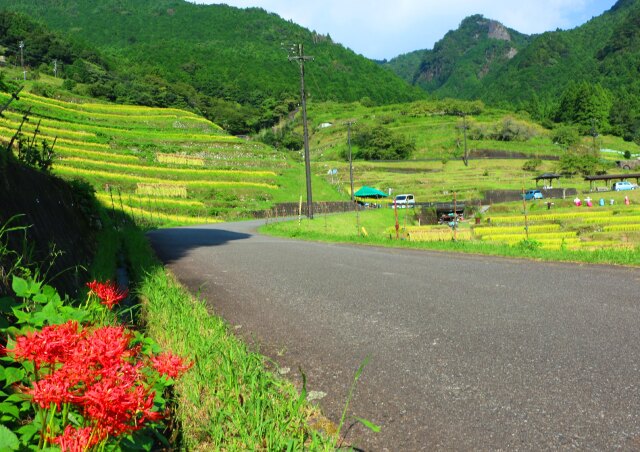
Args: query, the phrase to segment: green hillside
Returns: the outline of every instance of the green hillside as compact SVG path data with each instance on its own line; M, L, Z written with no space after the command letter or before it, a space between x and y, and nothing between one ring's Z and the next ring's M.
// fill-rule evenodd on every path
M89 181L96 190L98 198L110 208L123 210L138 220L155 225L213 222L231 218L251 217L253 211L267 209L279 202L297 201L305 192L304 169L299 159L264 145L230 136L215 124L195 114L182 110L94 103L83 99L71 101L55 100L25 92L0 119L0 138L6 144L16 132L26 111L30 109L29 121L24 124L21 137L23 141L55 143L52 172L69 179L79 178ZM318 201L341 200L342 196L321 178L314 178L314 199ZM0 94L0 102L6 102L8 94Z
M413 70L411 82L430 92L437 92L438 96L471 98L481 85L484 78L490 73L494 73L507 63L528 44L529 37L480 15L474 15L464 19L457 30L448 32L432 49L423 51L420 60ZM412 62L416 62L417 54L413 53L392 60L387 64L405 78L409 72L407 66Z
M572 30L549 32L529 37L503 27L497 22L478 16L465 18L457 30L450 32L430 50L414 52L391 60L387 65L400 76L438 97L453 97L467 99L481 99L489 104L527 110L538 121L574 123L584 130L592 127L591 121L597 121L599 133L611 133L632 140L640 141L640 85L637 68L640 62L640 5L639 0L620 0L612 9ZM590 107L579 113L574 112L586 103L601 105L600 112ZM582 95L575 96L576 91L581 91ZM567 103L574 105L567 110Z
M295 108L299 94L299 72L297 64L288 61L288 45L303 42L306 53L315 59L307 65L308 82L307 86L310 98L320 100L355 101L366 97L379 104L413 100L425 95L375 63L332 41L329 36L320 35L258 8L240 9L222 5L197 5L181 0L139 0L135 2L76 0L62 2L50 0L2 0L0 8L22 12L45 23L49 27L101 51L116 71L138 84L157 87L150 97L159 97L163 90L176 97L171 104L185 103L234 132L246 132L269 124L274 118ZM74 80L93 85L92 95L112 100L130 103L130 96L139 104L150 104L157 99L138 98L128 89L126 81L104 73L95 81L76 72ZM24 35L25 47L30 48L29 36Z
M413 84L415 79L416 74L422 62L425 55L430 50L418 50L400 55L388 61L380 63L387 67L403 79L408 83Z
M419 201L450 201L454 191L458 193L459 199L481 199L488 190L518 190L535 187L534 177L540 173L562 171L561 158L592 153L594 138L588 135L578 137L571 149L556 143L557 130L549 130L532 120L526 113L516 114L507 110L486 107L478 102L453 101L449 99L374 107L366 107L359 104L322 103L312 105L309 112L311 137L310 144L315 174L324 174L326 179L344 191L349 191L349 183L347 122L352 122L352 152L356 157L354 168L355 186L370 185L386 191L390 188L396 193L415 193ZM415 149L407 161L382 161L358 159L361 149L355 142L360 128L382 128L415 143ZM604 135L597 137L595 144L598 149L611 149L619 152L596 152L601 163L593 171L605 170L612 174L624 172L614 166L614 159L621 159L624 151L640 156L640 146L616 136ZM574 176L561 178L561 186L575 188L580 191L588 191L590 187L577 172ZM464 139L463 119L457 115L457 111L467 111L467 145L471 159L468 166L463 165ZM535 170L522 169L527 161L541 159ZM326 174L332 169L338 170L334 178ZM521 158L512 159L515 153Z

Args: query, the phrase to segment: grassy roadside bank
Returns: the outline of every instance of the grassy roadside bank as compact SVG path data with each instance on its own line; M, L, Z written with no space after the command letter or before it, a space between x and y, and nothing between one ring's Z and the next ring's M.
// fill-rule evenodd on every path
M296 221L270 223L260 228L261 233L283 237L314 241L424 250L431 250L529 259L543 261L574 262L631 266L640 266L640 246L629 249L601 249L589 250L545 249L537 245L535 241L522 241L512 244L478 241L449 240L427 241L418 241L398 240L389 237L395 223L393 209L375 209L361 212L359 222L367 235L357 233L355 213L338 214L325 216L319 215L313 220L303 219L300 223ZM399 210L398 221L400 229L414 225L411 211Z
M333 448L334 438L318 431L311 426L318 418L320 412L306 402L305 393L299 394L291 383L280 379L265 370L265 358L248 350L242 342L230 334L223 320L209 313L204 303L191 295L165 271L156 259L141 230L128 228L120 234L130 265L131 277L141 303L142 316L148 335L160 344L194 360L195 366L177 384L175 418L180 426L182 448L188 450L329 450Z

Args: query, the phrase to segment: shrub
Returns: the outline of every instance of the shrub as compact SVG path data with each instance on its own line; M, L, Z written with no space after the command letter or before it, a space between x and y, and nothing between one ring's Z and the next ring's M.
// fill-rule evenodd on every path
M542 164L542 160L538 158L534 158L534 159L527 160L523 165L522 169L525 171L533 172L537 171L537 168Z
M380 125L371 127L366 125L360 125L354 132L352 140L353 144L359 148L356 152L356 157L368 160L395 160L408 159L416 147L413 141L401 135L392 133L391 131Z
M610 164L604 161L597 156L583 149L579 149L567 153L560 158L558 170L561 174L570 175L580 174L584 176L607 173L606 171Z
M580 137L578 129L574 127L565 125L558 127L553 131L552 136L552 141L556 144L568 148L575 145L580 141Z
M496 128L492 138L501 141L526 141L533 137L537 134L534 128L525 122L523 121L519 121L511 117L505 117L502 121Z

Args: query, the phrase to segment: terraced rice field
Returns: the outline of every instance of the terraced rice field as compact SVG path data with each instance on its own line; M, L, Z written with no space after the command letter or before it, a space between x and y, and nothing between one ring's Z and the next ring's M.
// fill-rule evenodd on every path
M629 206L622 205L588 208L572 208L528 214L525 223L525 217L522 213L491 216L481 224L474 225L462 223L457 233L457 240L474 240L515 245L527 240L537 242L542 248L575 250L586 249L617 248L636 248L640 243L640 206ZM452 240L453 232L449 226L416 226L407 228L409 239L413 241L433 241Z
M217 125L195 114L181 110L63 101L24 93L0 119L0 139L7 143L16 132L25 112L30 109L30 115L22 130L25 138L55 143L53 172L65 178L82 178L94 186L100 200L113 209L123 210L129 215L157 224L185 224L250 216L252 211L270 208L274 203L297 200L305 192L304 172L300 163L288 155L256 142L247 141L228 135ZM319 200L339 200L343 196L318 177L314 183ZM0 102L4 103L9 96L0 93ZM182 198L185 202L177 202L173 198ZM116 195L117 202L110 201Z

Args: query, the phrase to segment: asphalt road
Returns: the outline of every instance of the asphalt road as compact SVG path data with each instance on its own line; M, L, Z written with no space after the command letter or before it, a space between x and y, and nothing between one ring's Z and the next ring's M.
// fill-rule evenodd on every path
M226 319L236 332L259 346L261 352L273 358L299 385L298 366L307 374L309 390L327 394L319 402L330 419L338 421L356 368L369 355L370 361L358 383L349 413L379 424L383 430L375 435L358 425L349 430L347 440L366 450L640 450L640 270L605 266L544 263L481 256L310 243L255 235L256 222L160 230L148 234L159 255L184 284L203 295L214 312Z

